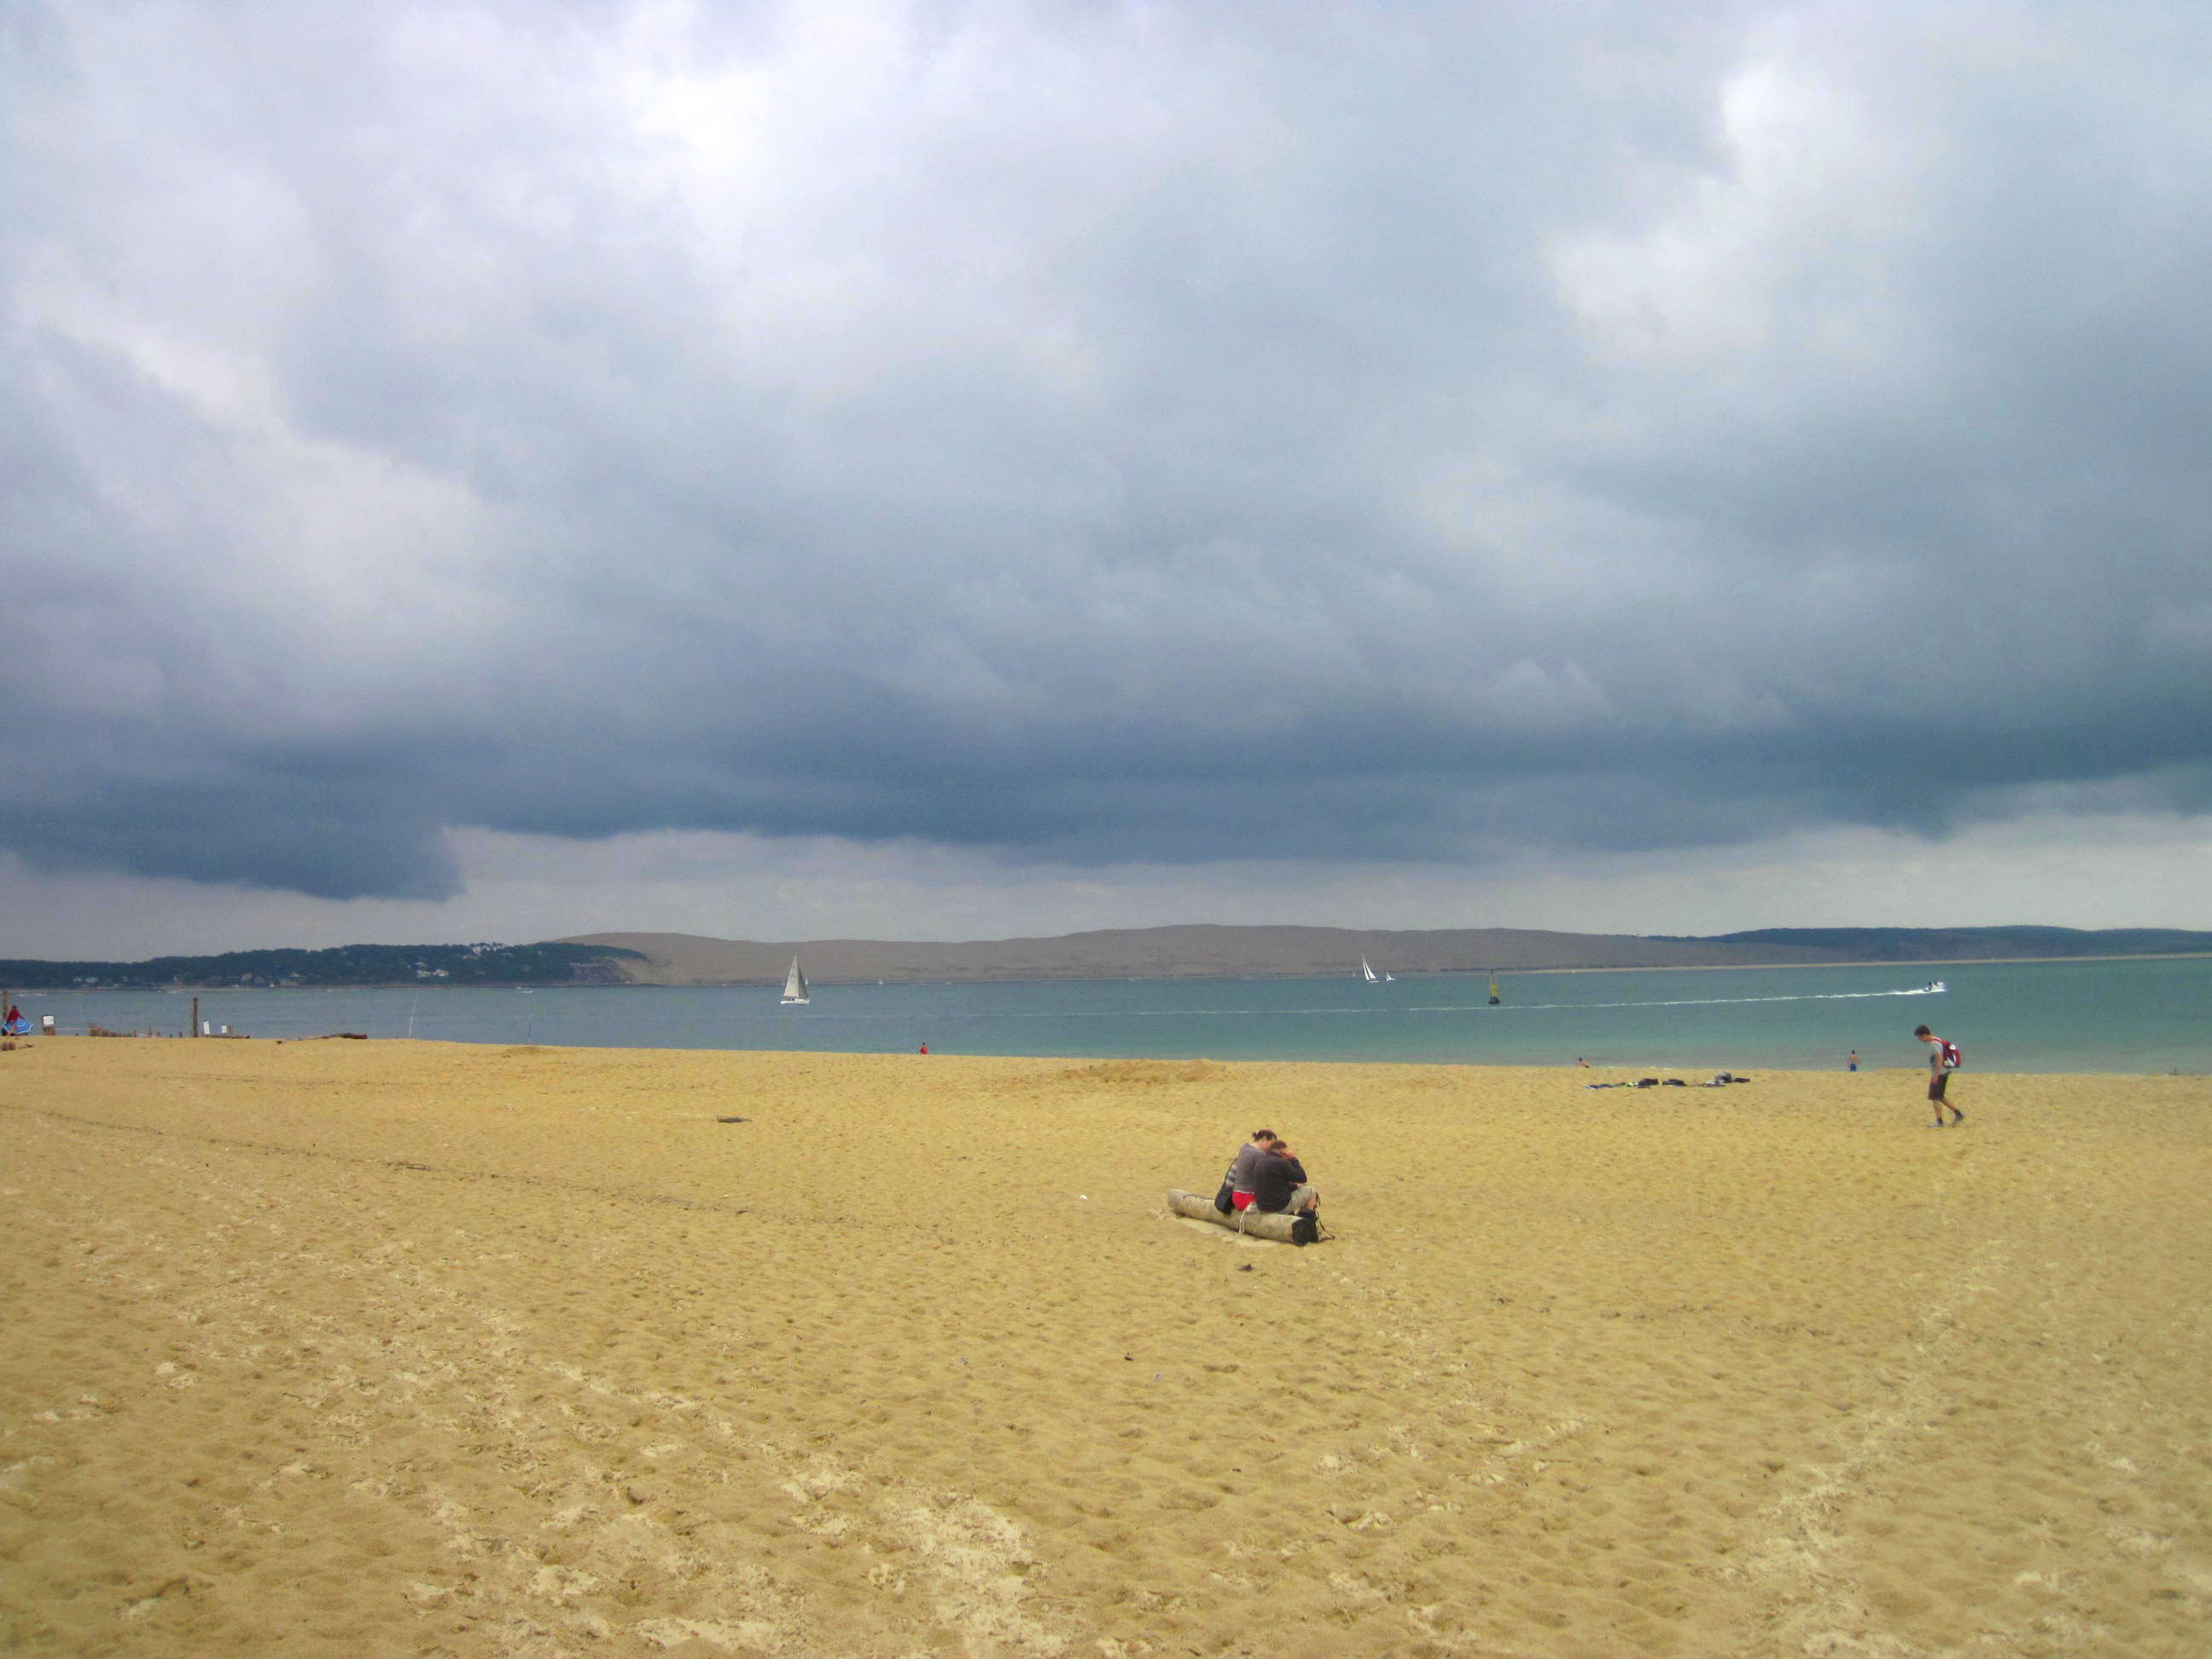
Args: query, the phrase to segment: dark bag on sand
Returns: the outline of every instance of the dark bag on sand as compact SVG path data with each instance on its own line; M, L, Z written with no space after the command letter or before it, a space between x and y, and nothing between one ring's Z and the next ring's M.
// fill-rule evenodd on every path
M1291 1242L1295 1245L1301 1246L1319 1242L1319 1224L1317 1217L1310 1212L1301 1213L1294 1218Z
M1224 1215L1233 1212L1233 1185L1231 1176L1226 1174L1213 1201L1214 1209Z

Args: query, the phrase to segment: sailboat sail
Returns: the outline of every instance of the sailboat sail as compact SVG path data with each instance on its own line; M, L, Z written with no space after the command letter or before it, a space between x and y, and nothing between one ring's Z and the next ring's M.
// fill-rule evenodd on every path
M800 968L798 957L794 955L790 966L781 1000L784 1005L807 1004L811 1000L807 982Z
M1378 982L1378 976L1363 953L1361 959L1361 969L1363 979L1368 982Z

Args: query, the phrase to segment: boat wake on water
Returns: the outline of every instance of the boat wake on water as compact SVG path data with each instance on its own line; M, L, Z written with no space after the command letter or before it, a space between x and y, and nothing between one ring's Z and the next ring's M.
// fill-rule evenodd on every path
M1178 1006L1148 1009L1128 1008L1035 1010L981 1009L932 1011L926 1018L939 1023L966 1019L1025 1020L1139 1019L1182 1018L1276 1018L1370 1017L1388 1014L1502 1013L1668 1007L1713 1006L1920 996L1941 993L1944 988L1939 983L1902 989L1835 993L1802 993L1758 996L1582 1002L1523 1003L1506 1007L1492 1004L1413 1005L1397 1007L1357 1005L1273 1008ZM878 1020L910 1021L917 1017L910 1012L884 1012L855 1010L837 1014L836 1018L861 1022ZM774 1016L735 1015L737 1021Z
M1905 989L1838 993L1809 993L1739 997L1654 1000L1519 1005L1523 1011L1725 1006L1825 1000L1847 1000L1918 996L1942 993L1941 985ZM1490 1012L1482 1004L1419 1006L1407 1012Z

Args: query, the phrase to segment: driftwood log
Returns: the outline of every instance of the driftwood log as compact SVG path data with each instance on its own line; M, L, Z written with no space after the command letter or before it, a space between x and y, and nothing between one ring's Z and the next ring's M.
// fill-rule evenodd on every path
M1263 1212L1251 1210L1224 1215L1214 1208L1212 1194L1200 1195L1177 1189L1168 1192L1168 1206L1180 1215L1213 1223L1252 1237L1288 1243L1292 1242L1293 1215L1286 1212Z

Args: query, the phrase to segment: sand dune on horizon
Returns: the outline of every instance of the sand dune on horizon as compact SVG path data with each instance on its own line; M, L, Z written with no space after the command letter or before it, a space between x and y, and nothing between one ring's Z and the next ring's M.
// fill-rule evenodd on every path
M1445 1067L647 1052L423 1044L58 1039L0 1055L8 1343L0 1354L0 1650L33 1655L2197 1655L2212 1644L2212 1337L2197 1310L2212 1269L2212 1085L2196 1078L1960 1077L1965 1131L1928 1131L1913 1073L1778 1073L1723 1090L1587 1091L1590 1073ZM1164 1190L1210 1184L1243 1133L1264 1121L1295 1137L1325 1190L1334 1242L1300 1251L1169 1216Z

